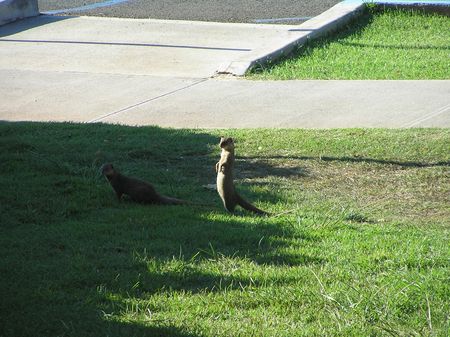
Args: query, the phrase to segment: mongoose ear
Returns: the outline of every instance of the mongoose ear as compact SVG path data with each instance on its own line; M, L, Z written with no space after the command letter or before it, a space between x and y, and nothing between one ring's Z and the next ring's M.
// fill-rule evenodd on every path
M109 163L106 163L101 166L100 170L102 174L105 174L106 171L114 170L114 169L113 165Z
M223 136L222 135L219 142L219 146L222 147L222 146L226 140L227 139Z

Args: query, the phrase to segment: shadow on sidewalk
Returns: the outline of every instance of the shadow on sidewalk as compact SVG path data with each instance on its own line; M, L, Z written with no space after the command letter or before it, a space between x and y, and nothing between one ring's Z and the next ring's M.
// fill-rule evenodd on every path
M74 18L74 16L58 16L40 15L38 16L24 19L12 22L2 26L0 26L0 37L4 37L12 35L31 29L45 25L50 24L69 19Z

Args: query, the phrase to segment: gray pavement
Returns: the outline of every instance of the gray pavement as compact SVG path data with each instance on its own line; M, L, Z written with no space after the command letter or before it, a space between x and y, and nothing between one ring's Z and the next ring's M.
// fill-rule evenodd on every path
M5 47L0 49L0 64L4 65L4 69L87 72L97 73L112 73L183 77L208 77L223 73L242 75L252 66L257 63L264 63L290 51L296 46L319 34L324 34L349 20L354 14L354 10L361 8L361 4L339 4L300 25L236 24L186 21L112 18L57 16L42 15L37 17L8 24L0 27L0 44Z
M340 0L302 0L298 1L286 0L210 0L206 1L180 0L156 0L110 1L104 2L112 5L90 9L89 5L101 3L97 0L39 0L40 12L69 9L62 14L75 15L87 15L128 18L144 18L178 20L210 21L219 22L238 22L255 23L268 21L274 23L286 23L293 24L303 22L302 18L316 16L336 4ZM284 19L286 20L273 20L269 19ZM84 8L81 12L80 7Z
M30 120L35 121L61 121L117 123L131 125L157 125L165 127L217 128L280 127L297 128L376 127L450 127L450 81L250 81L234 79L183 78L142 75L18 70L0 70L0 119L14 121Z
M111 123L120 123L124 121L131 125L143 125L156 124L160 126L214 128L243 128L266 127L301 128L381 127L391 128L412 127L450 127L450 81L272 81L210 80L201 82L169 95L160 96L147 104L147 100L138 106L97 117L91 120Z
M100 73L119 73L123 74L190 77L209 77L227 69L233 62L239 66L242 61L248 67L248 62L273 51L306 34L302 31L291 31L292 26L214 23L202 22L82 17L53 16L41 16L9 24L0 28L0 55L0 64L7 69L85 72Z
M450 127L450 81L250 81L216 74L222 72L239 72L256 59L269 55L335 24L335 17L345 15L347 8L337 6L299 26L238 24L199 22L82 17L60 17L42 16L5 25L0 28L0 120L62 121L120 123L131 125L158 125L168 127L294 127L317 128L352 127Z

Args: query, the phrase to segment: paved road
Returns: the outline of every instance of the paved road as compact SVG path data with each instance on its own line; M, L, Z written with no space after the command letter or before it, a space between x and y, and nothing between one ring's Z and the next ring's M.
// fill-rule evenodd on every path
M194 0L114 0L102 1L106 3L116 3L112 5L80 11L73 10L73 8L98 4L101 0L39 0L39 7L41 12L66 9L71 9L62 14L86 15L135 18L145 18L179 20L230 22L265 23L286 23L290 24L303 23L305 18L318 15L339 2L339 0L302 0L298 1L286 0L206 0L202 1ZM277 20L284 18L298 18L291 20Z

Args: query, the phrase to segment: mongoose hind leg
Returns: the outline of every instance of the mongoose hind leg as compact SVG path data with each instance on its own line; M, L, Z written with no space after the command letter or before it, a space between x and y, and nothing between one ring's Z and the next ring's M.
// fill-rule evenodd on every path
M224 201L224 206L226 210L230 213L234 213L235 209L237 205L235 202L231 201Z

